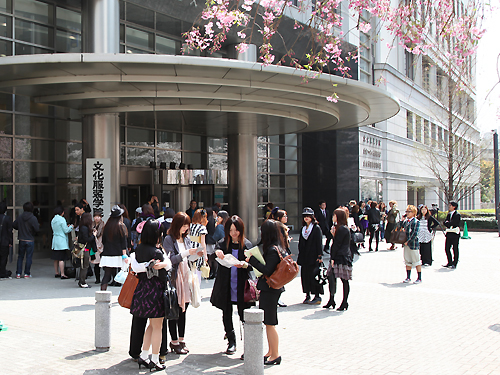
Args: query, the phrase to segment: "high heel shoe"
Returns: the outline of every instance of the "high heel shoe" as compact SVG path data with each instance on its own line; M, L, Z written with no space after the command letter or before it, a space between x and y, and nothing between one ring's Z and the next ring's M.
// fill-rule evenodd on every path
M150 372L157 371L161 371L166 369L166 366L161 364L157 364L153 362L151 362L150 365L149 370L150 368Z
M173 352L180 355L181 354L187 354L187 351L184 350L180 344L173 344L172 341L169 345L172 351Z
M330 299L327 304L322 307L327 309L331 307L334 308L335 308L335 302L332 297L331 299L330 297Z
M280 356L275 359L271 361L267 360L264 363L264 365L280 365L281 361L281 356Z
M348 303L344 304L341 304L339 308L338 307L337 311L343 311L348 309Z
M149 360L145 360L139 357L139 360L138 358L137 362L140 370L142 365L143 366L148 369L152 368L151 367L151 362Z

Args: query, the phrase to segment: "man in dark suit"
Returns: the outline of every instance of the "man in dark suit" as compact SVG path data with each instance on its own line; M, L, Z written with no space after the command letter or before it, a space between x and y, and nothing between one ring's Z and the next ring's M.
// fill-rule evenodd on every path
M326 203L324 200L320 200L318 209L315 212L315 216L322 231L322 232L326 237L326 242L323 251L329 255L330 242L334 239L330 231L333 224L332 221L332 216L326 208Z
M458 229L456 234L450 230L454 229L459 228L461 217L457 211L458 205L456 202L449 202L449 212L446 217L444 224L447 228L446 233L445 250L447 258L447 264L443 266L454 270L457 266L459 256L459 249L458 249L460 234ZM453 246L453 260L450 250Z

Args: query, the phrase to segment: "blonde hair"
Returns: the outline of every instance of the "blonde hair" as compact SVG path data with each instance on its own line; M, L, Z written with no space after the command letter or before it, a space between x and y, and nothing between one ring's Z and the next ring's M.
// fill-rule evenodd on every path
M412 211L415 216L416 216L417 212L417 208L413 205L408 205L406 210Z
M389 204L393 203L391 204L396 205L397 205L397 201L393 200L389 201Z

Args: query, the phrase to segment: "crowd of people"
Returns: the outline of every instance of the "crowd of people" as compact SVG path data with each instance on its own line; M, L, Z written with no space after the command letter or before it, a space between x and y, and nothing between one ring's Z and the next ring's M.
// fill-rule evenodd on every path
M78 287L90 288L87 279L93 274L102 291L107 289L108 285L122 285L113 280L120 269L129 269L136 273L138 280L130 308L132 318L129 355L141 366L152 370L163 370L168 350L180 355L190 353L185 338L188 306L198 307L193 280L201 277L201 268L209 265L210 271L206 278L215 279L210 299L212 305L221 310L223 327L228 342L225 354L235 354L237 341L233 321L233 306L236 306L240 321L244 323L244 310L255 305L255 301L246 299L245 291L256 270L261 274L255 285L260 292L259 307L263 310L268 346L264 361L265 365L280 365L281 359L277 330L279 306L285 307L280 298L285 288L273 289L266 280L276 269L282 259L291 253L287 212L270 204L266 206L259 244L265 264L246 251L255 247L245 236L245 224L239 216L230 214L216 206L206 209L197 207L196 201L191 201L187 212L175 212L170 208L159 206L156 196L151 196L148 202L135 210L135 218L131 219L125 206L121 204L112 207L108 219L104 223L102 210L92 210L84 198L73 206L69 214L70 222L66 222L64 207L56 207L51 224L53 232L52 256L56 278L69 279L66 264L70 247L79 246L84 250L78 261ZM329 300L323 307L327 309L336 307L335 299L337 279L341 280L343 297L337 311L347 311L354 261L364 243L364 235L369 236L368 251L372 251L373 239L376 252L382 239L391 244L388 250L396 249L390 237L396 228L404 228L406 239L402 242L406 272L405 284L410 282L411 271L415 267L418 275L414 283L422 283L422 265L432 265L432 243L436 229L440 224L426 205L408 205L404 213L400 212L396 201L390 201L388 210L383 202L352 202L329 213L325 201L320 201L316 210L306 206L302 212L302 225L298 239L298 258L302 290L305 295L304 304L317 305L321 304L324 287L328 282ZM6 268L7 258L12 248L12 229L18 229L19 249L16 278L30 278L35 235L39 229L37 221L33 214L33 203L27 202L23 207L24 212L13 222L6 213L7 206L0 201L0 277L9 277ZM445 250L449 261L444 267L456 268L458 261L458 247L460 216L455 202L451 202L444 225L447 229ZM166 319L165 290L168 282L176 288L179 311L176 319ZM230 267L219 264L218 260L224 260L229 254L239 262ZM327 266L322 263L324 253L330 254Z

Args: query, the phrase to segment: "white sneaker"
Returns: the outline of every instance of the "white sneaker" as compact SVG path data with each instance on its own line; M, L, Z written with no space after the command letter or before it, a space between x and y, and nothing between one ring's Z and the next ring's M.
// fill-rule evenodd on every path
M422 283L422 280L420 279L416 279L414 282L414 284L418 284Z
M409 283L412 281L408 278L407 278L402 282L405 283Z

